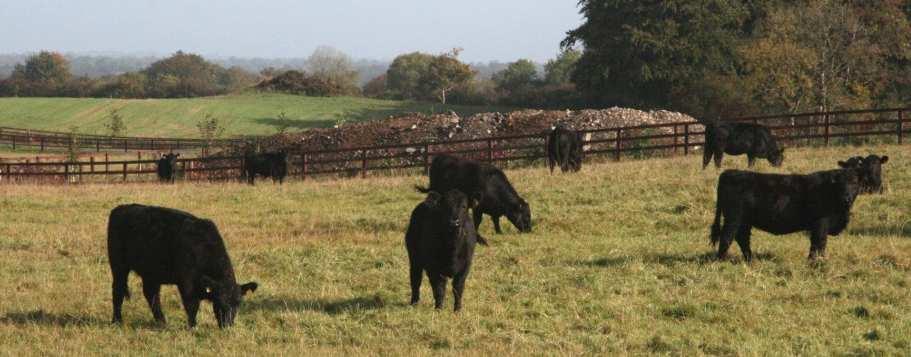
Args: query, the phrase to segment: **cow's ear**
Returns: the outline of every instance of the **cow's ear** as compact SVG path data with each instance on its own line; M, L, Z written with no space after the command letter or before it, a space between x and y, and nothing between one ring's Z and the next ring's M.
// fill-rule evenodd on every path
M880 163L883 164L885 164L887 161L888 163L889 157L887 156L882 156L880 159Z
M439 203L439 202L442 198L441 194L435 191L430 191L427 196L428 197L424 200L425 204L431 207L436 207Z
M256 291L259 285L255 282L250 282L240 286L241 294L244 295L248 292L252 292L251 293Z
M838 161L838 165L842 168L849 168L849 166L847 162L843 161Z

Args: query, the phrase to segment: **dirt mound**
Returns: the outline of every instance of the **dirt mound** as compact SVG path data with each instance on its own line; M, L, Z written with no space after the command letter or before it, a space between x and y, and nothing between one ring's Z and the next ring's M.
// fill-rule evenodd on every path
M444 114L427 115L414 113L379 120L347 124L332 128L313 129L303 132L271 137L260 143L263 149L270 150L284 149L294 151L309 151L378 146L430 141L438 142L499 136L530 134L543 134L557 124L562 123L574 129L597 129L694 121L693 117L680 113L659 110L648 112L632 109L614 107L602 110L559 111L525 110L506 113L482 113L464 117L452 112ZM668 127L661 130L672 132Z

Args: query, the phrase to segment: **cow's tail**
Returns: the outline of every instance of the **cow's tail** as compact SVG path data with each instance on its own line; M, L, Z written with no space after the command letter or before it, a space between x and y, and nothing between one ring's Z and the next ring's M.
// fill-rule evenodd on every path
M716 202L715 213L714 221L711 227L710 239L710 243L713 247L717 245L720 240L722 232L721 223L721 215L720 202Z
M428 193L432 190L431 189L423 186L417 185L414 186L414 187L418 192L423 193Z

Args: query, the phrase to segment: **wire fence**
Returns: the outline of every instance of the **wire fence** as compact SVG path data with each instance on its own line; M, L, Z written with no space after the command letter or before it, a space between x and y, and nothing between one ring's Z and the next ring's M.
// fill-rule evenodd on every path
M439 142L426 142L314 151L290 152L288 156L289 176L296 179L363 177L373 174L389 175L427 172L434 155L449 154L491 163L502 167L539 165L546 156L545 146L547 133L530 134ZM787 147L877 143L902 143L911 130L905 117L910 108L809 113L732 118L726 120L758 123L767 127ZM617 160L679 155L688 155L704 146L704 126L699 121L583 130L585 157L599 156ZM55 183L124 182L156 181L156 160L96 160L92 156L89 160L45 162L0 161L0 182L8 183L27 182ZM178 159L177 178L188 181L227 181L240 179L243 156L213 156L209 157Z

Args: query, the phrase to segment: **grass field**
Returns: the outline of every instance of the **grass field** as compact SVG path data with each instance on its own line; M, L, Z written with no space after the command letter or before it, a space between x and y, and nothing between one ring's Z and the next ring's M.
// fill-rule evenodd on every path
M0 126L34 129L68 131L75 126L80 133L106 134L105 127L110 111L119 108L127 128L126 136L199 137L196 123L210 114L222 120L226 128L225 135L252 135L275 134L278 123L278 117L282 110L291 121L289 131L295 131L317 127L330 127L342 121L356 121L383 118L396 114L411 112L431 113L451 110L464 114L503 109L499 108L442 105L438 104L341 97L320 98L278 94L259 94L254 92L246 94L188 99L150 99L134 100L79 98L0 98Z
M732 261L711 260L707 234L714 210L716 170L701 171L697 156L589 165L576 175L550 175L541 167L506 172L531 205L535 233L520 235L510 226L498 237L486 219L481 229L491 242L491 247L478 247L461 313L453 313L449 289L445 311L433 310L428 283L424 283L422 304L408 307L407 261L402 241L408 214L423 197L410 188L426 177L373 178L328 182L294 182L284 185L95 185L62 187L0 186L0 351L8 355L85 354L211 355L288 354L303 351L324 354L417 355L466 353L470 355L520 354L820 355L911 355L911 155L907 146L790 150L782 170L772 170L764 161L757 166L762 171L806 172L834 168L836 160L872 152L892 157L884 167L886 194L859 197L847 232L829 240L827 261L808 264L809 241L802 233L777 237L754 231L753 248L758 260L745 265L734 247ZM171 206L214 219L224 235L240 281L258 280L261 289L246 299L233 329L217 330L208 302L200 312L200 326L190 332L175 287L164 287L162 294L168 326L154 325L136 276L130 278L134 298L125 304L125 326L110 325L110 277L105 250L105 228L109 209L130 202ZM746 159L729 157L724 166L744 168Z

